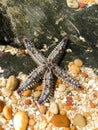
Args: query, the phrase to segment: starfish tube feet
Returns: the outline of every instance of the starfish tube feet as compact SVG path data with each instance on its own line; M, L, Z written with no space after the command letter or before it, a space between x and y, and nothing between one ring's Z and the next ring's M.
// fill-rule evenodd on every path
M28 39L24 39L24 44L28 52L28 53L35 62L37 65L42 65L46 63L47 62L45 57L35 48L34 44L31 43Z
M36 85L36 84L43 76L45 72L46 68L45 66L40 66L42 67L39 67L32 71L29 75L26 80L23 84L24 85L22 85L18 88L17 93L19 94L28 89L35 85Z
M43 80L43 87L44 87L40 98L38 99L38 103L41 104L45 102L49 99L52 92L51 91L53 90L54 82L53 81L54 77L51 71L52 70L47 70L45 73Z
M71 85L72 86L76 88L82 89L80 88L82 88L80 84L77 82L79 81L77 81L71 77L67 74L66 74L64 70L60 69L58 66L54 65L53 69L53 73L60 79L64 82Z
M51 60L53 64L54 63L58 64L63 56L65 51L68 39L69 38L63 38L62 40L54 49L50 54L48 57L48 59L50 62Z

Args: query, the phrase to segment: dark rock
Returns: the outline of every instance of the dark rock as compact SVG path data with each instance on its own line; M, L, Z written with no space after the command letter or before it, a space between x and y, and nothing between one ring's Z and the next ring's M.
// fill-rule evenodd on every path
M27 0L29 1L23 0L19 0L15 1L11 0L7 0L3 1L3 0L0 3L0 35L1 33L0 40L0 44L10 45L15 46L22 48L21 46L23 46L22 40L25 36L26 37L32 41L34 42L35 46L39 49L43 49L43 45L46 44L48 48L48 49L45 53L44 51L45 56L48 56L49 52L55 47L62 38L62 37L67 36L69 37L69 41L68 48L70 48L74 51L71 53L67 54L61 64L62 67L65 67L68 62L68 61L72 60L76 58L81 58L84 62L85 65L95 68L98 68L98 58L95 57L98 55L98 23L98 7L97 5L93 5L92 7L80 9L72 9L67 7L65 0L60 0L62 1L56 0L46 0L48 1L40 0ZM20 56L21 57L14 56L8 55L10 56L4 56L0 57L0 66L6 70L5 75L7 76L13 73L18 74L18 72L22 71L28 74L35 65L35 63L33 67L33 61L31 61L31 58ZM84 38L85 42L79 38L81 37ZM89 51L86 50L91 50Z

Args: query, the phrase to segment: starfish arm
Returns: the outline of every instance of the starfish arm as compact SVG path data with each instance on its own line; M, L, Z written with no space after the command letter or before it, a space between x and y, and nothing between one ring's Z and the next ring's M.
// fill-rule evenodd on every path
M65 71L58 67L59 66L54 65L53 70L54 75L60 79L64 82L71 85L72 86L76 88L81 88L81 85L77 82L79 81L77 81L73 78L69 76L69 75L65 73Z
M24 39L24 44L28 52L28 53L35 62L37 65L45 64L46 62L46 58L37 50L33 44L31 46L31 42L27 39Z
M25 82L19 87L17 91L19 94L24 91L34 86L35 84L36 86L36 84L43 76L45 72L46 68L45 66L41 66L37 68L30 73L27 78Z
M53 78L54 80L53 73L52 74L51 70L47 70L45 73L43 81L43 87L44 87L40 98L38 99L38 103L41 104L49 100L50 97L52 96L54 88L53 89L54 85Z
M67 43L68 39L67 38L63 38L62 40L55 48L50 54L48 57L48 60L53 62L54 63L58 64L60 61L63 55L66 48Z

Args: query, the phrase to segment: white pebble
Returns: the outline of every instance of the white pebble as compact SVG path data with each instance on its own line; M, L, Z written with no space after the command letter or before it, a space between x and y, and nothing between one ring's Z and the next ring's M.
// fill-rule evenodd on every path
M59 84L58 89L58 91L62 92L65 91L66 87L65 88L65 84Z
M56 114L58 114L58 105L54 102L53 101L50 105L50 109L49 109L51 113Z
M95 0L95 2L98 6L98 0Z
M2 88L1 92L4 93L2 94L8 97L12 94L12 91L7 89L8 88Z
M78 2L77 0L67 0L66 3L67 1L67 6L71 8L78 8L79 7Z

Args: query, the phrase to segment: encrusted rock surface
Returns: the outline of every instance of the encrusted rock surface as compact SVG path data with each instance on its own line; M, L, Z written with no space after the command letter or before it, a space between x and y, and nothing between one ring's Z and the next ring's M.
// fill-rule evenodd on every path
M46 0L48 1L40 0L42 1L34 0L30 0L27 2L26 0L22 1L18 0L17 1L9 0L1 0L0 3L0 45L4 44L9 45L18 46L20 50L21 49L23 48L22 38L26 37L32 41L34 41L34 43L38 49L42 49L46 57L49 53L58 43L62 38L63 37L67 35L69 38L69 43L68 48L72 49L72 53L68 53L64 59L61 64L63 68L69 60L70 61L76 58L80 58L84 61L85 65L90 66L96 68L98 67L98 59L96 59L96 55L98 55L98 28L97 30L98 24L98 5L93 5L90 7L74 9L68 7L66 2L65 0L61 0L60 3L58 0L52 1L54 0ZM12 74L16 74L16 75L21 71L27 73L29 73L35 66L34 62L27 56L22 55L17 57L16 55L12 56L13 55L4 55L0 54L0 66L4 69L5 69L4 73L0 73L0 76L4 76L8 77Z

